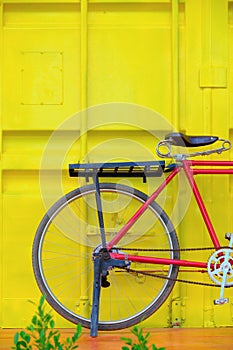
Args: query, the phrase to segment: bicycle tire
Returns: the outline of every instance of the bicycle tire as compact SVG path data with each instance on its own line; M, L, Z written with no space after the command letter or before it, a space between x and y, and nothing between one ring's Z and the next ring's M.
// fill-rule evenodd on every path
M90 328L90 323L93 282L93 267L92 256L93 250L101 244L98 229L97 216L95 212L95 188L92 184L72 191L56 202L47 212L38 227L33 243L32 258L35 277L41 292L45 295L48 302L56 311L66 319L76 324L80 323L84 327ZM142 321L155 312L165 301L173 289L178 272L178 266L172 264L168 266L147 265L138 263L132 263L132 268L147 272L155 272L172 279L162 279L138 274L131 274L115 268L109 272L110 287L101 289L99 321L98 330L115 330L129 327ZM156 202L152 202L146 211L122 240L121 246L133 247L136 252L129 254L137 254L137 248L168 248L175 251L165 252L156 252L156 256L179 259L179 244L174 228L169 218ZM147 199L147 195L136 189L123 185L110 183L100 184L100 189L105 223L106 237L108 241ZM152 256L152 252L142 254ZM84 208L84 213L80 211Z

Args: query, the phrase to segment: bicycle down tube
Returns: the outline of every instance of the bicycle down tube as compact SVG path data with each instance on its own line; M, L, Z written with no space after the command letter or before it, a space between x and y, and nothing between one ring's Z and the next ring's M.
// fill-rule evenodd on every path
M213 244L216 249L220 248L220 244L215 231L196 183L194 179L194 175L205 174L233 174L233 169L223 169L193 168L191 167L208 167L212 166L219 167L233 167L233 162L229 161L195 161L183 160L182 164L178 164L172 172L148 199L138 210L126 224L106 246L109 250L115 246L145 211L150 203L157 198L162 191L172 180L179 172L183 168L193 192L197 203ZM191 261L171 259L161 258L153 258L141 256L136 256L128 255L128 260L135 262L161 264L169 265L173 264L185 267L207 268L207 263ZM121 260L125 259L125 254L111 253L111 257L117 259Z

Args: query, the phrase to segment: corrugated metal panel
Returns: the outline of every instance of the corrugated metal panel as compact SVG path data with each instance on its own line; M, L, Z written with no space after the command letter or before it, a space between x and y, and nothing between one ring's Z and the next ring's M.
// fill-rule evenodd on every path
M31 267L31 247L36 228L44 212L43 201L46 190L56 196L57 183L52 176L47 188L40 189L39 176L44 146L51 144L50 136L54 130L59 129L59 147L50 151L54 158L48 160L51 168L63 167L62 192L76 186L65 170L69 162L87 159L94 161L125 158L153 157L156 131L172 126L192 134L212 133L233 140L232 94L232 34L233 2L228 0L144 1L53 0L29 1L9 1L1 1L1 102L1 133L2 169L1 174L2 202L1 261L1 275L0 298L1 308L0 327L23 327L30 317L32 308L27 299L39 300L39 294ZM183 325L183 327L232 325L232 302L220 308L212 305L217 291L189 285L177 285L171 297L164 307L146 322L147 326ZM232 231L231 209L233 194L233 179L205 178L199 181L218 232L223 238L226 231ZM179 229L180 241L186 246L202 246L207 241L201 218L194 219L195 204L191 202L191 207ZM152 115L154 110L166 118L167 123ZM167 201L168 211L171 206L171 194L169 191ZM81 110L96 105L87 112L75 115ZM58 325L65 326L66 322L59 318ZM225 203L230 192L230 203ZM208 258L203 252L203 259Z

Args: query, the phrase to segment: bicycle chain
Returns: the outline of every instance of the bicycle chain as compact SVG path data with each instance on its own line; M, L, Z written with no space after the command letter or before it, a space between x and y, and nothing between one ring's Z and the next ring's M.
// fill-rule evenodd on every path
M152 273L144 272L141 271L128 268L121 268L129 272L139 274L156 278L165 279L175 282L185 283L190 284L206 286L213 287L218 287L220 286L212 283L199 282L186 280L185 279L173 278L166 276L157 275ZM132 248L118 247L117 250L128 251L156 251L156 252L160 251L168 252L168 251L172 252L179 251L197 251L211 250L215 249L212 247L192 248L169 249L165 249L147 248L149 249L143 248ZM219 248L220 249L224 248L229 248L229 246L224 246Z
M128 268L120 268L125 270L129 273L143 274L141 275L143 275L152 277L157 278L169 280L175 282L177 282L189 284L199 285L213 287L220 287L220 286L215 284L209 283L200 282L192 281L176 278L172 278L167 276L163 276L150 273L144 272L141 271Z
M151 251L158 252L174 252L181 251L179 252L186 251L190 251L213 250L215 249L212 245L212 247L190 248L187 248L171 249L146 248L133 248L119 247L115 248L118 250L127 251L148 251L153 252ZM223 246L218 248L219 249L227 249L225 248L233 249L228 246Z

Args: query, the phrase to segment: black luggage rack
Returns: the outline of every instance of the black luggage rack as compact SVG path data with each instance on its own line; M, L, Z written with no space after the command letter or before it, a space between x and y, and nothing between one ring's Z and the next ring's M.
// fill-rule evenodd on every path
M85 177L88 182L90 177L128 177L143 178L143 182L146 182L146 177L158 177L162 176L165 166L165 161L146 161L144 162L127 162L105 163L97 163L75 164L69 164L69 173L70 177Z

